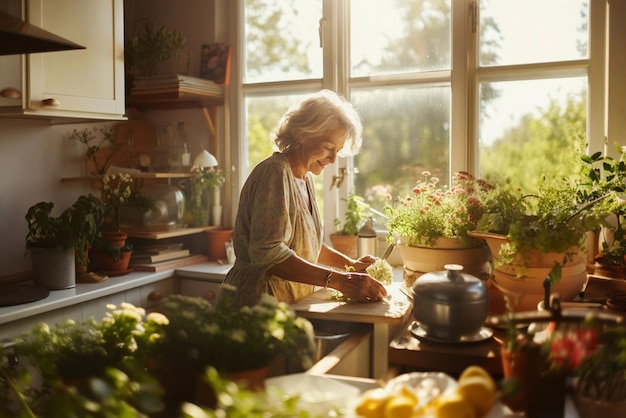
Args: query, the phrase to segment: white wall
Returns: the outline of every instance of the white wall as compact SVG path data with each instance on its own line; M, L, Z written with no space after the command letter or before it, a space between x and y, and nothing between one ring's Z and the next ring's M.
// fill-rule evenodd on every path
M61 183L60 178L87 174L85 164L79 149L65 138L66 133L75 127L80 128L86 125L50 125L45 121L0 119L0 276L10 275L30 269L30 258L25 255L25 239L27 232L27 224L24 217L29 207L40 201L52 201L55 205L54 209L57 214L73 203L79 195L91 192L88 186L82 182L74 183Z

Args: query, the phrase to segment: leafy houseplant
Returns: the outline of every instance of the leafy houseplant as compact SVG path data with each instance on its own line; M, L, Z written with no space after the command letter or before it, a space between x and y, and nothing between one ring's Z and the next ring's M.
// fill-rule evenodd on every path
M88 265L87 251L100 234L105 210L104 206L99 198L90 194L80 196L74 204L65 210L57 218L51 215L54 204L50 202L40 202L29 209L25 217L28 223L29 231L26 238L27 249L37 247L55 248L60 251L65 251L74 246L77 269Z
M335 233L331 234L330 237L333 247L344 254L352 258L357 258L357 252L358 239L357 235L360 224L365 219L367 210L369 206L365 203L362 197L354 194L350 194L347 199L343 199L347 204L346 211L344 214L344 220L343 225L338 217L334 220L335 228Z
M234 287L225 285L215 306L200 298L177 295L170 296L164 304L163 313L168 319L168 324L163 327L161 335L154 347L155 352L162 361L172 362L189 365L199 372L203 372L207 366L213 366L221 372L232 372L255 369L267 366L278 354L288 354L301 362L303 369L311 367L314 350L313 328L309 320L296 316L286 303L276 301L274 297L266 295L256 305L233 311L231 304Z
M514 190L506 185L498 185L488 193L480 197L486 210L476 225L476 231L493 233L505 238L504 242L495 253L496 264L501 265L518 262L522 265L526 265L530 251L537 251L544 254L553 253L563 253L565 257L561 262L555 262L549 274L554 284L560 280L562 267L568 262L583 245L586 232L598 228L613 208L606 196L588 201L580 201L579 196L579 188L574 182L563 179L544 179L540 184L538 193L526 194L519 190Z
M125 64L128 70L127 73L132 76L136 76L145 75L149 76L157 74L157 66L159 62L167 61L184 48L187 39L177 30L168 31L163 25L157 30L154 29L151 21L147 20L144 26L144 31L141 36L135 32L131 38L126 42L124 54Z
M600 151L589 155L584 155L582 158L584 165L581 171L582 179L579 184L579 200L584 201L593 201L611 193L611 201L614 205L612 211L612 225L604 225L601 234L600 252L594 261L602 266L626 266L626 237L624 229L624 222L626 222L626 197L624 193L626 189L626 148L616 144L615 146L618 157L614 158L604 155Z

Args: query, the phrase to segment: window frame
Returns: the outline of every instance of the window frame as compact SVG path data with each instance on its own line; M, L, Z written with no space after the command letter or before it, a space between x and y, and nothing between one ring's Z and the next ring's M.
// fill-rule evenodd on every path
M313 91L323 88L331 89L349 98L351 88L362 87L390 86L409 83L422 84L446 82L452 86L451 101L450 173L462 170L477 173L479 168L478 153L478 100L477 87L481 81L503 81L544 78L548 76L573 76L588 75L588 98L587 137L591 149L602 149L607 132L607 83L608 7L607 0L589 0L589 55L587 59L547 63L484 67L477 67L478 59L477 34L473 32L472 8L477 6L476 0L451 0L452 40L451 70L380 77L365 77L349 78L349 0L323 0L324 37L323 64L323 78L280 82L242 84L243 30L235 30L244 27L244 0L230 2L230 11L238 23L230 32L236 46L237 56L234 60L232 80L236 80L231 87L233 95L229 109L234 115L227 124L233 133L233 137L242 139L229 143L230 150L236 157L239 175L233 181L233 190L241 190L247 173L247 135L244 128L246 117L243 106L244 96L259 96L276 94ZM325 211L323 215L326 238L334 230L333 221L345 211L341 198L347 196L352 183L353 169L352 159L339 159L336 164L328 167L323 174ZM332 179L344 168L348 170L348 178L341 187L330 190ZM232 214L234 219L237 209L238 193L234 192ZM340 26L346 30L339 31Z

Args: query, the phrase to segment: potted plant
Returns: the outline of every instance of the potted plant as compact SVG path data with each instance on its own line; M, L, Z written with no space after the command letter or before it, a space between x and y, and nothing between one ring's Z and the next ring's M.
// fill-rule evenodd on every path
M335 232L329 236L334 248L346 255L355 259L358 257L357 250L358 238L357 234L360 226L366 216L366 212L369 206L364 201L363 197L351 193L347 199L343 199L347 204L346 210L344 214L344 220L343 225L339 218L334 219L335 228Z
M154 364L163 375L164 386L174 402L191 399L195 391L194 376L199 377L207 367L212 366L227 377L232 377L234 373L258 370L268 374L270 362L283 353L299 363L303 369L308 369L312 364L315 348L312 324L307 320L296 316L286 303L278 302L274 297L265 294L255 306L233 310L231 304L234 288L228 285L223 285L217 304L213 305L201 298L178 295L169 296L161 310L169 322L162 328L160 337L152 348ZM256 385L261 382L249 382Z
M573 300L578 294L587 276L585 258L581 256L587 231L596 229L610 212L611 208L604 196L590 201L582 201L579 197L579 188L574 180L552 178L541 181L537 193L525 193L511 188L505 184L500 184L480 196L485 211L476 225L476 231L470 231L471 236L485 239L491 250L494 260L493 282L508 298L510 310L534 310L543 297L545 291L543 283L547 275L550 279L550 286L566 300Z
M393 242L399 241L398 245L404 266L405 280L409 286L421 274L434 271L443 271L446 264L462 264L466 272L481 278L488 278L490 255L489 250L481 240L470 237L468 232L474 230L485 209L479 197L493 187L483 180L477 179L465 172L458 172L453 175L451 187L441 186L437 177L432 176L430 172L424 171L421 175L425 178L417 183L410 193L389 202L384 208L384 212L387 217L388 241Z
M75 270L83 271L88 264L87 250L99 235L104 214L104 207L99 199L93 195L79 196L75 203L57 216L52 215L54 204L50 202L40 202L30 207L25 217L28 224L28 232L26 238L26 247L32 258L34 281L51 289L61 289L75 286ZM50 261L55 265L49 265Z
M626 163L626 148L616 144L615 148L618 158L613 158L598 152L588 155L583 155L582 160L584 165L581 171L581 180L579 184L579 200L584 201L593 201L609 194L611 198L607 200L609 204L613 204L612 212L605 223L599 230L599 254L593 254L595 263L595 272L600 275L622 279L626 278L626 237L624 229L624 222L626 222Z
M107 305L107 312L101 320L89 319L81 322L67 321L51 325L43 323L15 340L17 353L28 360L29 366L21 381L13 381L11 386L18 398L24 400L19 405L7 406L13 409L11 416L33 417L48 416L54 411L54 416L146 416L162 409L160 387L145 370L146 353L159 324L164 321L162 315L154 313L147 315L144 310L123 302L119 307L115 305Z
M127 242L127 234L120 229L121 210L125 208L134 208L143 213L152 208L153 203L151 198L142 194L136 189L132 177L128 174L119 173L104 176L101 181L101 199L105 208L103 231L100 237L94 244L92 248L92 271L102 270L109 272L127 272L133 247L131 243Z
M614 418L622 416L626 403L626 329L622 326L617 326L603 332L599 336L597 350L582 359L580 366L577 370L573 394L574 403L581 418L590 418L597 417Z
M178 30L167 30L164 25L155 31L152 21L145 19L144 29L143 34L138 34L136 29L131 38L125 43L124 57L127 70L127 77L131 78L139 76L151 76L157 74L159 63L166 61L174 57L176 53L182 51L186 43L186 39Z

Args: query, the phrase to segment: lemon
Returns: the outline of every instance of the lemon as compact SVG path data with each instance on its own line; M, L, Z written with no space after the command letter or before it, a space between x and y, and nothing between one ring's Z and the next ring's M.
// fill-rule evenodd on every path
M450 394L439 398L436 404L435 414L436 418L477 418L475 409L471 403L457 394Z
M458 381L456 391L461 397L473 405L477 417L484 417L492 408L495 391L495 385L491 377L477 376L470 376Z
M414 409L416 405L416 398L404 395L392 396L385 404L384 411L384 418L409 418L413 415Z
M461 374L459 378L459 382L460 381L467 377L476 376L481 376L489 378L491 378L490 374L483 368L479 366L475 365L471 365L466 368Z
M355 412L359 417L370 418L385 418L385 405L391 398L391 394L380 387L375 389L371 389L365 392L361 395L355 408Z

